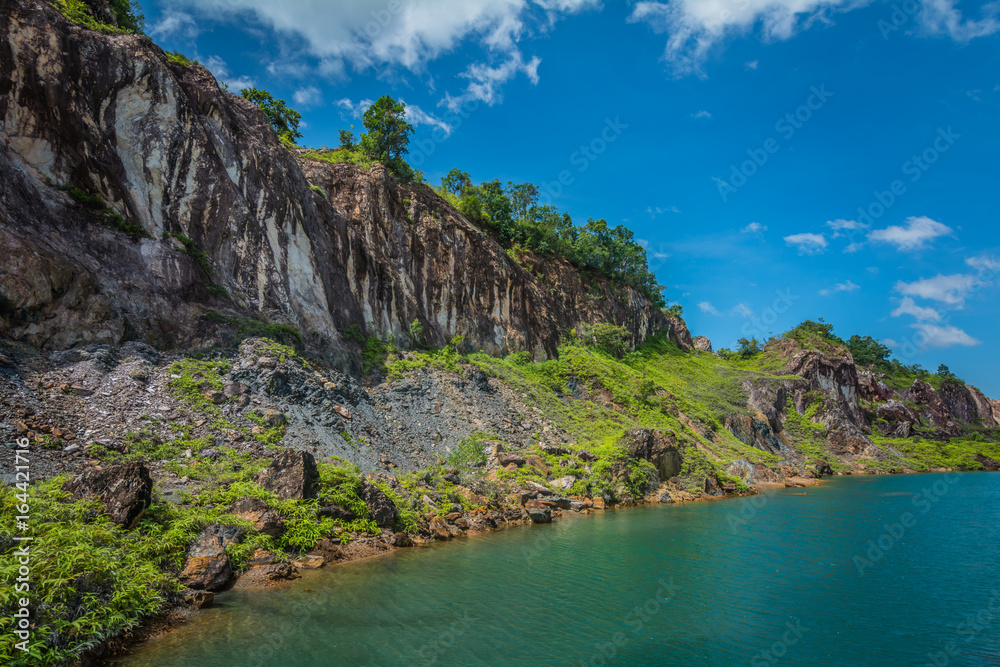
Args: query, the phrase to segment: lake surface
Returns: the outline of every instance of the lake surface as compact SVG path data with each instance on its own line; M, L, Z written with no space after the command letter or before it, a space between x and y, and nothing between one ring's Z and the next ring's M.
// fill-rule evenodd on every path
M117 664L138 667L381 665L935 665L1000 665L1000 473L837 477L817 488L783 490L749 499L609 511L547 525L523 527L310 573L287 589L221 593L216 606L170 635L147 643Z

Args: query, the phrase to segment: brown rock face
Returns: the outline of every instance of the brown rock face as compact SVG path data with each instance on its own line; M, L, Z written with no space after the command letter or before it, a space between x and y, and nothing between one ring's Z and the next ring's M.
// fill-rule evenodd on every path
M163 51L141 36L109 36L73 27L45 1L11 0L0 5L0 188L0 254L0 334L48 349L140 338L161 346L188 345L216 335L200 317L207 311L234 311L296 326L311 344L345 366L360 367L360 348L337 333L352 325L403 335L415 318L423 324L426 343L440 346L461 334L470 348L498 354L526 348L539 356L555 355L561 333L582 323L614 322L627 327L636 342L663 330L682 348L691 349L690 335L682 320L669 317L636 290L599 281L587 286L568 262L524 255L525 267L511 259L489 233L472 224L425 185L400 184L381 166L369 170L312 159L283 146L259 109L239 96L224 92L205 67L169 65ZM98 221L63 191L47 183L92 193L149 237L135 240ZM176 240L163 233L187 236L213 266L209 276ZM213 281L226 289L228 297L206 292L204 282Z
M912 427L920 425L920 418L918 414L905 404L895 399L884 404L879 405L877 409L877 417L887 422L888 426L882 428L883 434L890 437L905 438L909 437L912 431Z
M297 450L285 449L276 456L270 465L259 473L255 480L257 484L274 493L282 499L300 499L311 498L315 494L319 480L319 476L314 457L308 452Z
M724 425L736 438L746 444L771 453L777 454L787 447L768 421L763 420L741 414L733 414L726 417Z
M992 403L978 388L966 385L966 388L969 394L970 399L974 406L976 416L984 427L993 427L1000 424L995 417Z
M224 547L233 542L238 542L242 537L242 530L220 524L212 524L204 529L189 549L183 569L179 576L180 581L191 589L217 592L227 587L234 577L231 560Z
M146 467L139 462L124 465L110 466L99 470L94 468L88 469L75 478L64 483L62 488L77 497L96 500L103 504L112 521L129 530L136 526L151 503L151 496L153 484Z
M963 383L946 381L942 385L938 395L947 407L953 420L967 424L973 422L977 417L977 409L971 393Z
M922 411L939 430L950 435L960 435L961 430L951 417L948 407L929 384L918 379L903 393L904 400L914 401L922 406Z
M670 441L661 431L652 429L631 429L625 433L619 444L623 447L635 458L651 462L657 469L661 480L666 480L679 474L683 461L683 454L674 442Z
M809 390L822 392L825 397L827 414L834 414L862 429L868 429L868 420L861 408L858 399L858 378L855 365L849 354L843 357L829 357L816 350L802 350L795 340L782 339L768 343L764 350L774 351L788 359L782 373L797 375L809 381ZM836 424L828 424L832 429Z
M713 352L712 344L710 339L704 336L697 336L692 339L693 347L695 350L709 352Z
M858 379L858 390L860 397L867 400L879 402L889 400L896 394L888 385L881 381L874 378L871 373L862 373Z

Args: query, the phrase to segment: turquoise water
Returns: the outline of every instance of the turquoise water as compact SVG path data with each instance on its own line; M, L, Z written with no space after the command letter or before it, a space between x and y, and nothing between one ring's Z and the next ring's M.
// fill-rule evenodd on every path
M227 593L217 596L217 606L168 636L149 642L117 664L138 667L381 665L885 665L1000 665L1000 473L968 473L834 478L821 487L781 491L752 499L611 511L545 526L523 527L315 572L286 589Z

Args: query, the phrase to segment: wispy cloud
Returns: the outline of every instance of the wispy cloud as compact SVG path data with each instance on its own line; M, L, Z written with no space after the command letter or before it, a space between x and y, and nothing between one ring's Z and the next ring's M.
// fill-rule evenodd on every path
M930 242L939 237L953 235L955 231L950 227L925 216L907 218L902 226L892 225L884 229L873 230L868 237L872 241L888 243L894 245L901 251L912 251L924 249Z
M823 253L827 247L828 243L824 235L812 233L801 233L783 237L784 241L789 245L797 247L800 255L810 255Z
M837 283L832 287L819 290L819 294L823 296L828 296L840 292L852 292L860 289L860 286L848 280L844 283Z
M993 2L984 3L981 8L984 17L977 19L965 19L953 0L923 0L919 17L924 30L930 34L946 36L961 42L966 42L979 37L987 36L1000 32L1000 22L996 19L1000 11L1000 4Z
M166 10L161 17L149 30L149 34L158 40L165 40L194 39L200 32L199 24L190 14L172 10Z
M721 314L711 303L707 301L702 302L698 303L698 308L702 311L700 312L711 314L717 316L721 316Z
M657 206L655 207L651 206L647 207L646 211L652 218L667 213L679 214L681 211L677 206L661 207Z
M745 234L759 234L765 231L767 231L768 227L757 222L752 222L744 227L740 228L740 233Z
M226 62L219 56L213 55L205 59L204 65L217 79L224 82L232 92L237 92L242 89L255 87L256 81L252 77L244 76L234 76L231 72Z
M739 315L745 318L749 317L753 315L753 310L745 303L742 302L733 307L731 312L735 315Z
M744 63L745 69L754 71L758 69L759 65L759 61L757 59Z
M713 116L709 111L705 110L701 110L691 115L694 119L709 119Z
M539 80L538 71L541 59L535 56L526 62L519 51L512 51L504 62L494 66L483 63L470 64L459 77L469 80L465 91L454 96L447 92L439 104L454 112L459 111L463 105L470 103L485 103L488 107L502 101L501 86L519 73L524 73L532 83L537 85Z

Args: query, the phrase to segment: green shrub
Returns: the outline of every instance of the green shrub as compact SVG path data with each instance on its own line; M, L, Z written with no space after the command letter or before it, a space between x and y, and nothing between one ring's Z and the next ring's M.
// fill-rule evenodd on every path
M195 63L182 53L178 51L167 51L166 54L168 63L180 66L184 68L189 68Z

